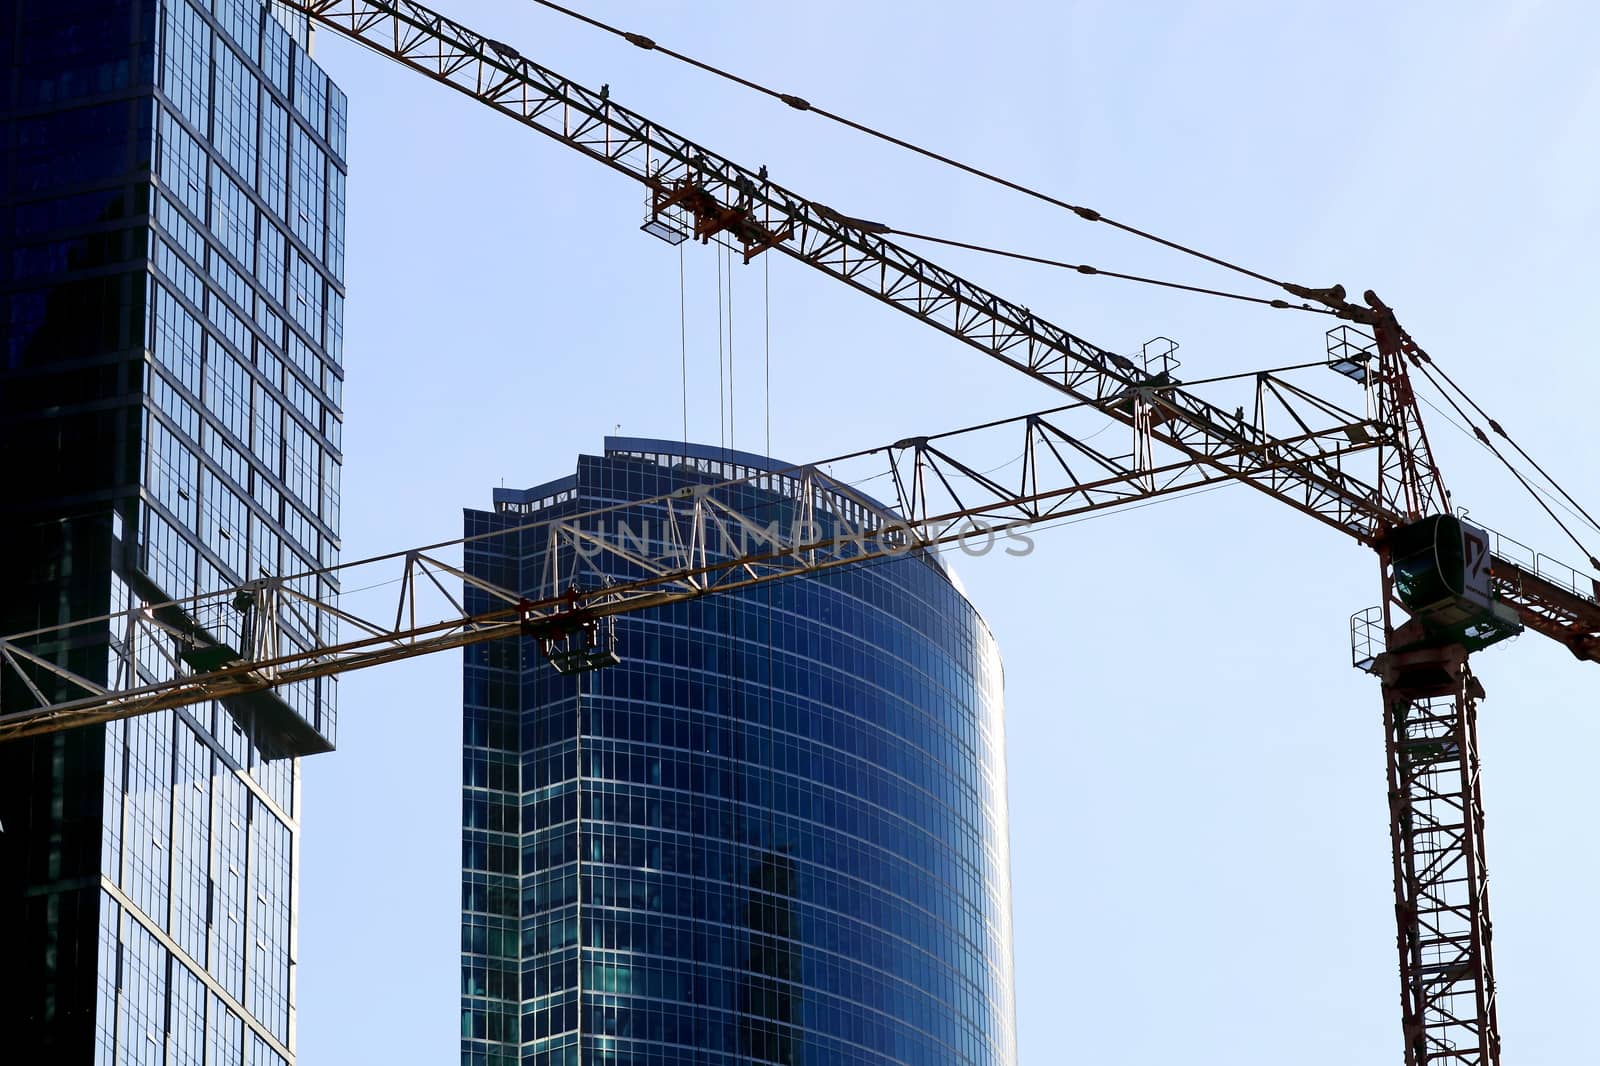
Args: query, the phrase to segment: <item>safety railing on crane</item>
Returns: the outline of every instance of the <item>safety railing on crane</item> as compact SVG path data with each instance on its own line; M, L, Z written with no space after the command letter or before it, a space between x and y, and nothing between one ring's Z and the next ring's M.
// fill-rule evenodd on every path
M1490 549L1491 555L1505 559L1544 580L1591 602L1600 602L1600 579L1584 573L1576 568L1535 550L1492 529L1485 529L1491 539Z
M1350 621L1352 656L1352 666L1365 672L1376 673L1377 659L1386 651L1385 624L1382 606L1374 605L1352 615Z

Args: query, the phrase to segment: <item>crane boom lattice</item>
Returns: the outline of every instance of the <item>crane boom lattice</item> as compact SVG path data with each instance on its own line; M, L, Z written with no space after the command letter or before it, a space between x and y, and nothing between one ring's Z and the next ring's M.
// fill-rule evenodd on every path
M774 250L865 293L1075 400L1072 406L855 453L831 462L876 461L895 498L884 506L816 464L784 472L686 471L680 492L631 505L652 531L617 536L618 508L538 523L551 563L537 590L493 588L444 557L458 541L285 578L268 576L187 600L0 639L0 671L9 681L0 715L0 741L214 699L267 725L281 756L325 749L282 694L316 678L492 639L532 638L559 670L593 669L615 660L603 639L613 616L695 597L964 542L981 522L991 534L1223 484L1245 483L1378 551L1385 601L1358 624L1357 664L1382 678L1406 1066L1499 1064L1477 756L1476 707L1482 692L1467 664L1468 654L1525 626L1560 642L1582 660L1600 661L1600 584L1493 534L1460 525L1432 454L1407 370L1428 359L1370 291L1362 308L1344 302L1344 290L1283 286L1351 322L1330 332L1329 365L1366 389L1359 415L1275 371L1248 375L1244 397L1177 381L1169 364L1131 359L1106 350L887 240L887 227L840 213L740 166L488 38L409 0L275 0L311 20L484 104L644 185L651 233L732 244L749 260ZM398 597L375 611L337 602L324 578L337 572L344 589L398 585ZM1101 449L1067 420L1083 415L1123 426L1127 448ZM783 516L743 512L726 489L756 478ZM1017 473L997 474L976 441L998 433ZM73 669L87 652L110 654L109 685ZM491 610L469 615L455 590L464 582L489 595ZM631 578L601 581L600 554Z
M1264 447L1243 438L1205 463L1171 450L1112 451L1081 436L1076 423L1100 417L1088 406L1072 406L887 445L782 472L734 471L734 477L690 476L678 494L536 525L550 540L552 567L534 591L488 588L441 555L460 541L352 562L310 574L265 578L194 598L0 639L0 669L25 680L25 706L0 706L0 740L218 698L233 700L372 665L519 634L563 632L599 617L917 551L1234 481L1213 464L1236 462ZM109 686L61 666L64 650L97 640L109 644L116 664ZM1339 457L1375 450L1384 437L1350 432L1358 415L1283 440L1322 439ZM729 502L731 488L751 482L791 502L780 516L747 513ZM318 591L333 584L306 579L329 576L342 588L397 587L397 601L363 610ZM445 584L470 581L504 606L472 617ZM283 743L310 742L312 735L270 702L257 707L294 734ZM602 554L638 575L631 582L597 585ZM849 480L882 482L895 494L887 506L850 487ZM1005 473L987 468L978 456L1016 456ZM315 624L324 617L338 620L338 633Z
M312 21L464 94L645 185L659 210L686 212L696 235L705 240L726 234L750 256L774 249L887 304L1070 397L1093 404L1131 426L1137 418L1132 401L1149 402L1158 389L1160 410L1149 424L1153 437L1202 461L1236 452L1233 415L1124 357L1102 348L884 238L879 227L800 196L704 147L527 58L510 45L486 37L410 0L286 0L286 6L305 13ZM1374 477L1363 478L1347 469L1315 439L1280 442L1276 454L1218 469L1370 544L1382 528L1401 519L1384 507ZM1296 403L1325 403L1308 392L1294 398Z

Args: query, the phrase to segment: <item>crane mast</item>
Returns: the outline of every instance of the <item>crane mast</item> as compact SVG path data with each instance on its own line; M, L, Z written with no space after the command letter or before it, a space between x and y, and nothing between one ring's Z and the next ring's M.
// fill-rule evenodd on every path
M1500 1061L1484 851L1483 814L1476 727L1477 702L1485 693L1468 666L1466 650L1457 645L1379 658L1383 697L1405 1062L1409 1066L1430 1063L1494 1064Z
M1329 332L1330 365L1367 387L1367 411L1354 414L1277 372L1241 376L1250 393L1232 405L1172 377L1170 364L1139 363L1101 348L888 241L885 228L803 198L628 110L490 39L409 0L280 0L285 7L487 105L644 185L651 230L735 244L746 259L775 250L874 297L1073 399L1068 407L888 445L836 459L885 461L895 500L883 506L814 465L724 479L688 477L680 492L634 505L656 521L654 535L619 540L605 531L615 509L533 524L549 539L551 567L536 590L492 588L439 557L440 544L290 577L265 577L198 597L0 639L0 667L25 699L0 708L0 741L210 700L276 725L279 756L327 749L273 693L302 681L488 640L531 637L559 670L596 668L616 659L605 634L616 614L965 541L981 526L990 535L1207 486L1241 481L1376 550L1383 601L1352 621L1356 665L1379 677L1383 699L1405 1064L1499 1064L1475 713L1484 692L1469 668L1470 653L1526 627L1565 644L1579 660L1600 661L1600 587L1455 518L1418 412L1407 368L1426 358L1375 294L1350 305L1341 289L1284 288L1322 304L1347 323ZM374 567L400 572L394 613L359 613L319 594L316 578L337 570L351 588ZM784 500L795 521L783 528L736 510L725 490L753 478ZM64 650L97 640L109 644L117 675L105 684L61 666ZM995 435L1024 445L1016 482L1000 480L973 457ZM1106 453L1067 424L1080 415L1119 422L1130 431L1127 452ZM471 615L445 583L475 584L497 606ZM595 558L610 554L641 576L625 583L599 581Z
M1379 545L1384 651L1375 656L1372 668L1381 681L1401 996L1402 1033L1406 1066L1453 1063L1463 1066L1499 1066L1500 1054L1485 862L1476 720L1478 701L1485 693L1468 666L1470 649L1506 637L1521 626L1510 618L1497 619L1488 593L1489 543L1475 531L1462 531L1462 594L1470 592L1475 573L1483 614L1469 619L1455 617L1461 605L1419 612L1398 624L1394 608L1403 603L1395 587L1397 541L1431 516L1449 516L1450 500L1423 427L1407 365L1422 357L1389 308L1370 290L1363 296L1372 313L1378 421L1394 430L1396 441L1379 450L1379 478L1383 501L1409 520L1405 528L1386 531ZM1447 525L1453 548L1456 525Z

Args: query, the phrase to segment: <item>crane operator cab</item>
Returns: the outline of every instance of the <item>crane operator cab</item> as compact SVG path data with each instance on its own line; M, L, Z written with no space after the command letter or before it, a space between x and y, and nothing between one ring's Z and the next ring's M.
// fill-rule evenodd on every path
M1495 599L1491 582L1491 557L1488 533L1451 515L1432 515L1396 529L1387 538L1396 597L1423 629L1430 644L1441 639L1460 643L1472 652L1517 634L1523 628L1513 609Z

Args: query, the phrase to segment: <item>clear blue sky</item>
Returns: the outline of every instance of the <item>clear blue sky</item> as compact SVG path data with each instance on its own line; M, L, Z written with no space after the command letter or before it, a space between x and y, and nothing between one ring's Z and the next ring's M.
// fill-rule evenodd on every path
M1438 361L1593 509L1595 395L1600 376L1593 325L1600 78L1592 56L1600 16L1586 3L870 3L816 0L804 5L583 1L583 9L863 120L1137 224L1303 284L1376 288ZM1018 1018L1023 1062L1345 1065L1400 1060L1380 711L1376 683L1349 668L1347 616L1377 599L1375 559L1337 534L1241 488L1047 531L1032 557L956 561L1006 660ZM487 506L492 485L526 486L565 473L608 432L674 437L681 431L678 253L638 232L643 194L629 181L447 90L322 33L316 55L351 96L344 551L347 559L458 535L462 506ZM297 990L302 1064L455 1062L458 1036L459 658L450 654L350 676L342 685L340 751L306 761ZM1600 928L1585 912L1600 870L1591 836L1600 808L1585 754L1600 746L1600 670L1531 635L1478 657L1501 1026L1508 1058L1527 1064L1572 1062L1599 991ZM711 147L839 210L903 227L1208 285L1232 280L698 75L525 3L437 0L447 13ZM778 256L734 274L737 446L763 449L763 267L770 266L772 452L798 461L1053 405L1056 395L903 316ZM931 257L1116 352L1168 334L1194 378L1320 357L1326 321L937 251ZM1436 417L1431 426L1455 498L1479 520L1565 559L1577 555L1469 439ZM715 256L696 246L686 254L691 436L718 439ZM1356 405L1354 388L1328 373L1325 391Z

